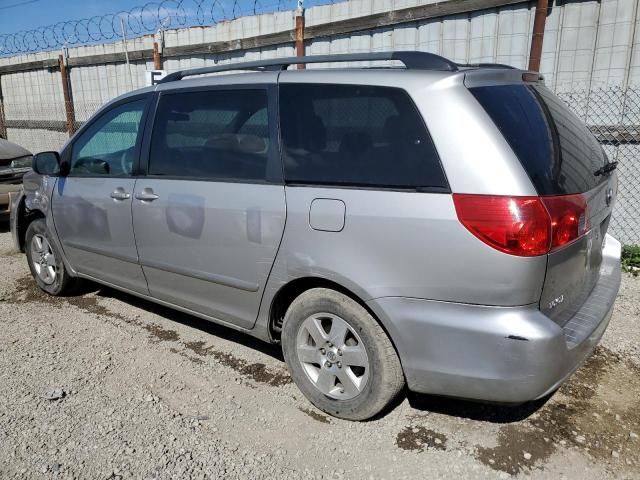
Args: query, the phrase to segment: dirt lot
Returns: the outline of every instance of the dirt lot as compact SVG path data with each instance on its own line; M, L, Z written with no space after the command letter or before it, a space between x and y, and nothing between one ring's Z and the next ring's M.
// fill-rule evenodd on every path
M267 346L237 333L109 289L91 285L83 295L55 299L40 293L29 276L24 256L12 253L6 225L0 225L0 478L40 478L360 478L506 478L510 476L545 478L640 478L640 278L625 277L614 316L603 342L589 362L550 400L516 408L489 406L412 394L380 419L365 423L352 423L330 418L315 410L292 384L278 348Z

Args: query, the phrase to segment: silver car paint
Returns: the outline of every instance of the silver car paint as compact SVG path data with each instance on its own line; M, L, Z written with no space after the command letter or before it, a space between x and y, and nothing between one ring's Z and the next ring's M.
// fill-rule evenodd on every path
M466 398L515 403L539 398L554 390L585 360L599 341L607 326L620 283L620 243L607 234L598 285L580 308L577 317L590 322L575 343L569 340L574 330L560 327L540 311L537 304L503 308L398 297L388 297L370 301L366 303L386 325L399 351L409 389L418 392L457 396Z
M120 280L94 279L166 305L246 331L262 339L270 340L270 304L279 290L293 280L310 277L329 279L356 294L382 322L398 352L411 390L499 401L521 401L541 396L563 380L586 358L606 327L617 286L608 289L614 293L601 300L608 309L581 343L569 351L562 328L542 313L539 308L548 257L521 258L502 254L483 244L458 223L450 194L270 185L270 200L261 206L260 221L248 221L255 203L233 196L238 211L227 218L235 233L218 238L231 254L227 259L208 257L218 243L199 245L198 255L175 251L190 230L169 233L168 208L181 208L181 201L157 208L157 224L141 228L137 222L146 220L141 205L132 204L136 236L164 235L160 249L141 247L149 256L144 271L151 277L149 294L127 288ZM464 82L514 81L513 72L464 70L456 73L399 71L329 70L302 71L246 73L241 76L242 84L281 82L340 83L401 86L409 92L427 123L453 192L513 195L537 195L529 178L497 128L465 88ZM155 89L163 91L207 85L235 85L239 80L237 75L222 75L162 84ZM55 180L42 177L38 188L26 192L27 208L42 210L54 235L55 231L49 207L35 205L35 192L50 198ZM598 279L598 285L619 273L620 244L610 239L604 269L612 274ZM265 241L248 254L224 243L234 239L249 243L258 236ZM160 192L162 187L142 177L135 190L151 186ZM204 208L204 225L220 220L208 208ZM316 210L311 207L317 200L330 200L331 208ZM177 194L192 193L193 185L174 187ZM248 267L248 257L262 263L258 268ZM592 294L584 302L587 307L595 301ZM195 258L207 258L196 267ZM194 220L186 213L186 222ZM272 229L265 238L264 229Z
M612 211L614 205L606 202L607 191L615 189L618 175L614 173L600 185L586 194L588 205L589 219L591 226L590 231L574 243L548 255L548 267L540 304L541 311L559 325L563 326L575 316L600 279L600 267L603 260L603 251L602 247Z
M326 278L351 290L364 301L381 297L409 297L480 304L509 306L536 303L540 297L546 264L546 257L516 257L505 255L480 242L458 222L451 195L371 190L287 186L287 220L284 237L269 282L269 293L295 278L305 277ZM340 232L317 231L310 227L309 214L312 203L317 199L338 199L345 204L344 227ZM264 304L270 302L267 295Z
M147 284L138 260L132 222L132 194L136 180L132 178L106 178L72 177L59 177L52 194L52 215L66 258L76 272L99 278L111 283L120 284L124 287L144 294L148 293ZM117 191L130 195L128 198L120 200L110 197L112 193Z
M285 209L284 186L270 185L142 178L137 182L133 203L133 222L140 261L152 296L246 328L253 328L266 282L284 231ZM158 200L144 201L135 198L145 189L158 195Z

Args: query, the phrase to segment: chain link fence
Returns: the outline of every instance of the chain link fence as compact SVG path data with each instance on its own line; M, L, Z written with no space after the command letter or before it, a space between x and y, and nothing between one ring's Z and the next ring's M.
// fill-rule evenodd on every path
M619 87L563 90L559 87L558 95L579 117L585 121L594 135L598 138L610 160L618 162L619 194L610 226L610 232L624 244L640 244L640 86L623 89ZM25 147L34 152L60 149L68 138L64 101L58 104L42 105L4 103L4 109L7 138ZM97 103L75 103L75 130L101 106Z
M24 147L34 153L50 150L60 150L69 137L69 127L66 120L65 106L63 101L56 104L28 104L4 103L4 124L7 139ZM73 125L73 131L75 131L98 110L101 105L97 103L74 104L75 118Z
M587 125L602 145L610 161L618 161L619 192L609 231L624 244L640 244L640 87L636 86L624 88L614 86L606 88L597 87L591 89L563 91L559 87L557 94Z

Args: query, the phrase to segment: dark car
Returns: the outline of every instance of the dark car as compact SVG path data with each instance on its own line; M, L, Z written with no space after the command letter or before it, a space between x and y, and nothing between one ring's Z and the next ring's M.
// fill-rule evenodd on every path
M0 138L0 219L7 217L10 211L11 199L21 188L23 175L31 169L31 164L32 154L24 148L16 144Z

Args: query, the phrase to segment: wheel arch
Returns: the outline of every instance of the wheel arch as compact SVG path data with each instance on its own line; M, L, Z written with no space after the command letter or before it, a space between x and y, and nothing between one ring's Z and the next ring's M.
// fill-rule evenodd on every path
M272 299L269 310L269 319L268 328L270 337L272 341L279 343L281 334L282 324L286 312L293 301L304 292L314 288L328 288L339 292L352 299L364 308L381 327L385 332L402 363L402 354L391 331L394 328L388 324L388 320L374 311L368 303L350 289L335 281L323 277L307 276L294 279L281 286Z
M26 234L28 227L36 219L46 219L46 214L42 211L38 209L28 209L26 205L26 197L22 195L16 208L16 218L15 231L16 239L19 250L23 253L25 252Z

